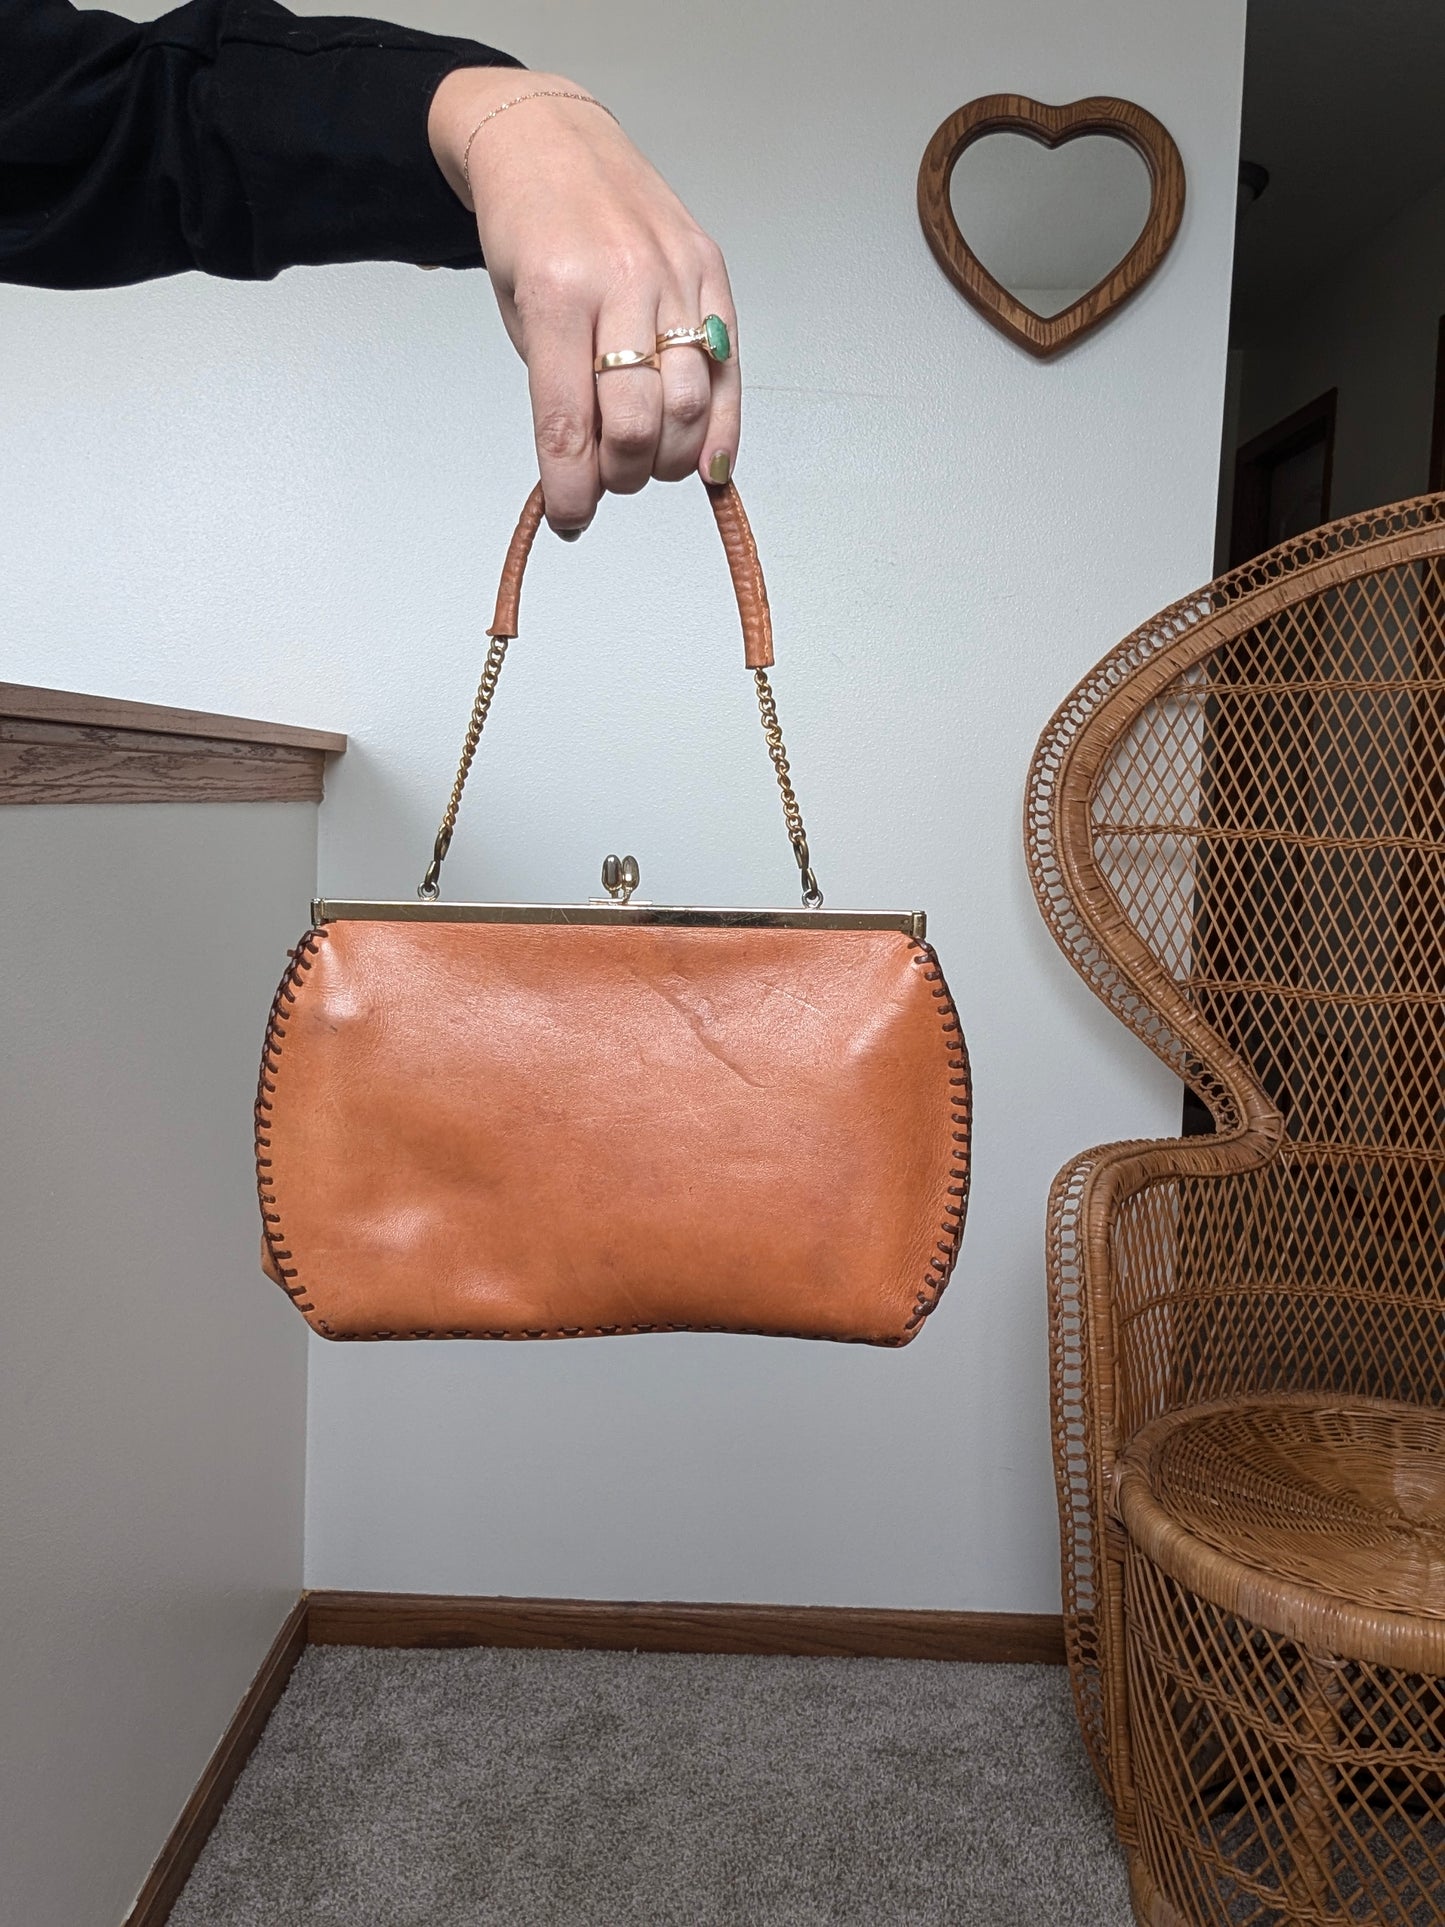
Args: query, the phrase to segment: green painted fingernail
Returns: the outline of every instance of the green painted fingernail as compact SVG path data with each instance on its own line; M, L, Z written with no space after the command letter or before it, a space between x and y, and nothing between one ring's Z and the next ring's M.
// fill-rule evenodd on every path
M718 451L710 459L708 469L709 480L714 484L725 484L729 479L731 468L731 459L727 451Z

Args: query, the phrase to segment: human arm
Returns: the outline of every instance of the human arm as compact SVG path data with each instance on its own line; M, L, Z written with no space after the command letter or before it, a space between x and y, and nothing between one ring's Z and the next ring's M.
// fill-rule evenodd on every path
M458 69L439 85L430 114L433 152L457 194L475 205L478 231L505 325L528 370L538 457L549 523L562 532L584 528L602 491L633 492L653 476L672 481L698 469L708 480L727 481L736 458L741 404L734 307L722 253L606 111L563 75ZM593 375L594 353L652 346L664 330L695 324L712 312L724 320L735 348L725 361L713 362L695 347L666 350L658 367Z
M654 474L672 479L697 468L723 480L736 458L740 390L736 356L714 365L697 349L667 350L658 369L610 373L593 383L593 355L611 347L651 348L656 333L718 313L737 336L721 254L603 109L579 100L527 99L476 128L504 100L522 93L585 92L557 76L528 74L496 49L369 20L291 14L273 0L196 0L147 24L53 0L0 0L0 279L65 289L113 286L193 269L236 278L267 279L289 265L380 259L463 266L489 265L505 325L528 366L539 462L552 526L570 533L587 525L603 487L629 492Z
M0 279L59 288L114 286L193 269L234 278L265 279L292 265L368 259L480 264L475 226L431 158L426 117L441 80L457 66L518 65L494 48L368 20L292 15L272 0L196 0L147 24L53 0L0 0Z

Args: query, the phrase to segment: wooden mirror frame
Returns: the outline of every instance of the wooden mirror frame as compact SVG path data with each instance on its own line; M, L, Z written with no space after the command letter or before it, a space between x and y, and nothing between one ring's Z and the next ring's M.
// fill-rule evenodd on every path
M1185 204L1185 176L1179 149L1163 124L1137 104L1115 97L1092 97L1054 107L1023 96L1001 94L976 98L947 118L931 137L920 167L917 189L919 217L931 250L954 285L987 320L1018 345L1041 358L1051 356L1103 322L1156 271L1176 237ZM985 268L962 235L951 201L951 179L964 149L990 134L1019 133L1053 150L1075 138L1100 135L1124 141L1142 157L1151 175L1151 199L1147 218L1135 243L1113 269L1069 307L1050 317L1041 316L1016 298Z

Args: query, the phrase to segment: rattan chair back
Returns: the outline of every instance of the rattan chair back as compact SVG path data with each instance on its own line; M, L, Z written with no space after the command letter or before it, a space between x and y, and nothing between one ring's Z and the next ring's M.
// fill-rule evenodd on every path
M1103 1571L1116 1455L1145 1425L1183 1408L1259 1394L1327 1392L1438 1407L1445 1389L1445 526L1445 497L1435 495L1336 523L1286 544L1177 603L1127 638L1062 704L1042 738L1029 778L1026 830L1033 884L1052 933L1087 983L1207 1105L1216 1133L1171 1146L1104 1147L1062 1172L1051 1205L1053 1393L1070 1655L1086 1739L1117 1805L1126 1806L1119 1607ZM1088 1302L1090 1269L1108 1297Z

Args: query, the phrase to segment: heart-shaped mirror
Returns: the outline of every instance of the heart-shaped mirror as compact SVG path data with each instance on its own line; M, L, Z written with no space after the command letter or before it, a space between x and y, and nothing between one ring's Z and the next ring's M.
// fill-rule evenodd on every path
M957 159L950 180L950 201L957 225L984 268L1019 302L1047 320L1072 305L1116 268L1143 231L1151 200L1151 178L1139 152L1122 141L1098 135L1082 136L1052 150L1018 133L995 133L970 144Z
M1102 322L1155 271L1176 236L1184 205L1184 171L1177 147L1163 125L1135 103L1099 96L1055 108L1021 96L995 95L974 100L942 123L927 147L918 178L918 208L925 235L941 266L968 300L1007 337L1041 358L1051 355ZM1023 146L1017 139L984 141L997 136L1023 137L1052 150L1089 136L1123 142L1143 160L1148 173L1148 204L1142 220L1127 177L1121 179L1106 157L1092 156L1075 172L1095 197L1095 215L1088 223L1060 229L1057 216L1068 200L1055 198L1053 235L1046 220L1035 232L1008 233L1006 222L1017 217L1019 196L1000 193L1009 149ZM1119 259L1081 292L1076 285L1089 243L1100 244L1111 233L1125 238ZM976 249L964 235L955 207L954 173L961 156L972 147L976 158L959 184L958 201L967 219L970 206L985 211ZM993 258L997 274L984 264L979 251ZM1011 200L1012 213L997 218Z

